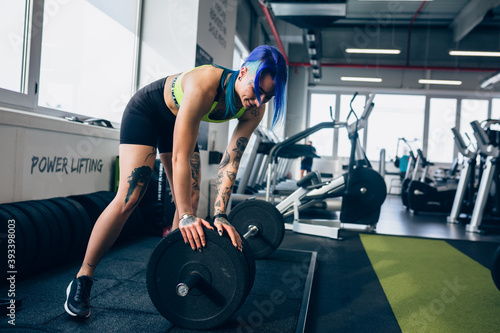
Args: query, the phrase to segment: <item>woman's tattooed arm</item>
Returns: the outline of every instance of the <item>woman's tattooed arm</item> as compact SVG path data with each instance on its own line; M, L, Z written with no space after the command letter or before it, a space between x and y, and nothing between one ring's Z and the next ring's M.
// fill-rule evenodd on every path
M226 150L220 164L216 180L216 193L215 214L225 213L233 188L239 166L243 153L246 148L248 141L248 139L244 137L240 137L236 142L236 146L230 153Z
M192 174L192 181L193 181L192 185L192 189L195 190L199 191L200 189L199 179L200 175L200 154L196 152L192 154L190 162Z
M238 170L240 161L241 161L241 158L246 148L248 141L248 139L246 138L239 138L236 143L236 148L232 150L237 154L233 160L233 169L234 167L237 171Z

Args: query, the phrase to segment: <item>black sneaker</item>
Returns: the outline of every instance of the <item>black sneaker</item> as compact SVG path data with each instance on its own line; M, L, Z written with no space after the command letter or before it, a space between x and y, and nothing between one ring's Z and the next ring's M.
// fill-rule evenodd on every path
M66 312L72 316L87 318L90 316L90 293L94 278L87 276L80 276L79 278L75 278L68 286L66 291L67 297L66 301L64 305Z

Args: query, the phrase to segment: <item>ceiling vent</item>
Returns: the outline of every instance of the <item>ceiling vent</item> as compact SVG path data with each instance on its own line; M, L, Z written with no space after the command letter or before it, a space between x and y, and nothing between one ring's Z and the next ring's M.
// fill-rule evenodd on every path
M268 1L275 16L278 18L303 29L315 29L324 28L332 26L335 21L346 17L346 0L328 1L306 1L288 0L282 1L280 0Z

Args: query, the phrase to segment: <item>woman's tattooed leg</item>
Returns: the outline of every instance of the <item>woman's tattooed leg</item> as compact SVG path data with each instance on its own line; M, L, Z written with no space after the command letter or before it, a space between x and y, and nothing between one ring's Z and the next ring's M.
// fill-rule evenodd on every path
M127 192L125 200L126 205L130 200L135 191L139 188L138 198L134 206L138 204L139 200L142 196L147 188L147 186L152 175L152 169L147 166L143 166L133 170L131 174L128 178L128 182L129 186Z
M132 171L131 175L127 178L129 186L128 185L127 193L125 199L125 204L127 204L131 199L135 191L139 188L139 192L137 200L133 207L135 207L139 202L147 188L147 186L152 175L153 170L148 166L143 166L136 168ZM144 161L147 162L151 158L156 158L156 148L153 147L151 153L148 154Z

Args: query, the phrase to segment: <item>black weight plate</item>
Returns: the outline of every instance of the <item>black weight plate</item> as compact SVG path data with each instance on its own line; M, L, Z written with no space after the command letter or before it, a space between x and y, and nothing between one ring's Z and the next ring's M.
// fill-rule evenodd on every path
M91 193L90 194L86 194L69 196L68 198L76 201L82 205L88 214L91 223L93 226L103 211L107 207L107 203L102 200L102 199L97 197Z
M250 246L247 241L242 237L241 237L243 249L243 253L245 257L247 263L249 275L249 282L248 291L247 293L249 294L253 286L255 278L256 272L256 267L255 258L252 250Z
M256 272L256 267L255 258L252 250L250 246L247 241L242 237L241 237L243 249L243 253L245 257L247 263L249 274L249 282L248 291L247 293L249 294L253 286L255 278Z
M235 206L231 211L228 217L230 222L242 236L247 232L250 225L258 226L259 231L257 235L248 237L247 241L253 252L254 258L259 259L264 258L269 255L277 249L281 243L283 239L285 231L284 226L284 218L275 206L267 201L259 200L248 200Z
M62 234L57 218L47 207L43 205L38 201L30 201L26 203L28 203L34 208L38 210L42 214L45 219L46 224L49 231L51 235L51 254L47 261L47 265L51 262L57 262L61 253L61 242Z
M106 206L109 205L116 195L116 193L115 192L107 191L100 191L98 192L92 193L92 195L101 198L106 204Z
M62 198L65 200L74 207L74 210L78 213L79 213L82 219L83 231L84 244L83 251L85 251L85 250L93 228L93 226L88 215L88 214L85 209L81 204L74 200L66 197L67 198Z
M8 214L9 218L15 220L16 228L15 226L16 234L16 269L20 275L28 275L32 270L33 264L37 258L36 257L38 245L38 240L33 230L34 228L28 217L20 210L7 204L0 205L0 210ZM18 246L20 242L22 246Z
M141 223L143 219L142 214L138 206L133 211L128 219L125 223L117 241L118 243L124 241L131 239L137 238L142 232L141 227L142 227ZM104 191L94 192L93 195L103 200L108 204L113 200L116 195L116 192Z
M131 231L131 225L134 223L138 213L135 212L139 210L136 207L129 218L125 223L115 243L120 243L125 240L132 238L136 235L134 231ZM116 192L104 191L100 191L91 194L95 199L100 201L101 203L105 205L104 209L109 205L116 195Z
M500 290L500 247L498 247L493 257L491 270L491 274L494 282L497 288Z
M52 258L50 257L53 252L53 244L52 235L45 217L35 208L28 202L24 201L25 202L19 202L11 203L9 204L23 211L32 223L34 228L33 231L38 240L37 257L33 265L33 271L36 271L52 263Z
M255 278L256 273L256 269L255 258L252 250L250 246L246 240L242 237L241 236L243 248L243 255L244 253L246 259L249 272L249 277L250 279L248 288L248 292L249 294L253 286Z
M385 182L383 178L379 173L372 169L366 168L355 168L352 173L352 177L347 183L352 187L347 190L358 207L363 207L363 210L368 211L378 210L385 200L387 191Z
M55 218L55 222L58 224L60 231L60 237L58 241L60 244L60 249L56 259L56 262L62 263L66 262L67 255L70 250L72 241L71 229L68 220L68 218L62 209L54 203L47 199L38 201L40 204L44 206L51 211Z
M125 225L128 229L128 237L129 239L133 239L144 234L143 226L142 221L143 223L143 215L139 207L136 207L129 218Z
M58 206L63 211L66 216L67 225L70 229L70 235L71 243L70 249L67 254L67 260L71 261L80 258L85 250L89 237L85 235L84 219L86 218L90 225L90 220L86 212L83 213L74 208L76 207L70 201L76 202L77 201L62 197L48 199ZM83 211L83 207L80 204L80 206Z
M349 175L350 178L347 183L347 193L343 196L340 220L345 223L359 223L358 220L378 211L385 200L387 192L385 181L379 173L372 169L360 167L352 170L353 171Z
M244 254L236 249L228 238L219 236L216 231L205 229L207 245L202 252L193 251L190 246L185 244L179 229L173 232L161 240L153 252L148 264L146 280L149 294L153 303L159 312L169 321L179 326L191 329L211 329L224 323L236 312L248 294L249 280L248 266ZM176 287L179 283L184 281L191 271L201 272L202 279L208 287L203 288L203 284L199 282L184 298L176 294ZM218 294L218 297L211 297L210 294Z

